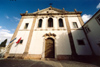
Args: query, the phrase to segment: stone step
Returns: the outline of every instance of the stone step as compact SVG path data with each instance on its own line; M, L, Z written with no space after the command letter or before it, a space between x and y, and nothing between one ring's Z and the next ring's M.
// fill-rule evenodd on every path
M55 58L41 58L41 60L48 61L57 61L57 59Z

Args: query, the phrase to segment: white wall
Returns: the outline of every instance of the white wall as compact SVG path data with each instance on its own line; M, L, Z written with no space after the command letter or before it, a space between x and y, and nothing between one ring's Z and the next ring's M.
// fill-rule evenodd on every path
M19 30L23 30L25 26L26 23L29 23L27 30L30 30L32 25L32 21L33 23L34 18L27 18L29 17L25 18L22 22L21 26Z
M40 28L36 27L38 26L38 22L40 18L41 20L41 16L36 20L35 29L33 29L37 31L34 31L32 38L32 39L30 47L29 54L42 54L44 49L41 49L45 46L43 46L45 43L43 36L45 34L51 32L51 33L55 33L56 35L56 42L55 40L56 44L55 42L56 49L55 52L56 50L56 55L71 55L71 50L69 41L68 34L67 30L66 26L65 18L62 18L64 23L64 27L62 28L60 28L58 23L58 19L62 17L61 16L57 16L57 18L55 17L53 18L54 26L53 28L48 28L47 25L47 24L49 17L44 19L43 18L43 23L42 28ZM76 51L78 55L91 55L91 53L92 53L89 45L86 38L84 33L83 30L74 30L76 31L73 30L71 31L73 36L75 45ZM68 17L69 23L71 27L71 29L74 29L73 26L72 22L77 22L79 28L81 28L81 25L78 19L78 17ZM78 39L83 39L85 43L85 45L78 45L77 40ZM40 29L44 30L43 31L39 31ZM60 30L60 31L57 31L57 29L59 29L61 29ZM49 29L46 31L44 31L45 29ZM52 29L55 29L55 31L52 31ZM65 31L63 30L61 30L62 29L66 29ZM37 48L38 46L38 50Z
M80 55L91 55L91 53L92 53L89 45L86 38L84 33L83 30L72 30L72 32L71 30L74 41L75 46L77 54ZM84 41L85 45L79 45L77 41L77 40L81 40L82 39Z
M59 27L58 21L61 17L61 15L59 16L55 16L53 19L53 28L48 28L47 23L48 25L48 20L50 17L45 18L45 17L46 17L47 16L37 16L39 17L36 19L36 23L34 29L35 30L37 30L33 32L33 34L30 46L29 53L30 54L42 54L44 50L44 48L43 48L45 45L45 41L43 35L50 32L56 34L55 45L55 51L56 55L71 55L71 50L68 36L67 31L65 19L66 18L61 18L63 19L64 27L60 28L62 27ZM38 28L38 23L39 19L42 19L43 21L42 24L43 22L42 27L43 28ZM42 31L38 31L41 29L42 29ZM48 29L46 32L45 29ZM51 30L54 29L55 29L55 31ZM56 30L59 29L60 29L60 31ZM42 18L43 17L44 17L44 18L44 19ZM65 29L66 29L66 30L62 30Z
M68 36L67 31L34 31L31 42L29 52L29 54L41 54L45 52L43 52L45 48L43 48L45 45L45 41L43 35L50 32L56 34L55 45L55 51L56 55L71 55L71 50Z
M74 15L75 16L69 15L68 18L69 24L71 29L74 29L73 24L73 22L76 22L78 26L78 28L81 28L81 24L77 16L76 14L76 16Z
M46 16L38 16L36 20L36 24L35 25L34 30L31 41L29 48L29 54L43 54L45 49L44 47L45 45L45 41L43 35L50 32L51 33L52 33L56 34L55 45L55 54L58 55L71 55L72 51L71 53L71 49L69 39L66 25L65 18L62 18L63 19L64 27L60 28L58 22L58 21L60 17L61 19L61 15L57 16L55 15L53 19L53 23L54 27L52 28L48 28L47 26L48 20L50 17L49 15L46 19ZM24 52L28 38L30 29L31 29L32 24L33 20L33 18L26 18L28 19L24 19L22 24L20 28L20 32L19 30L18 33L16 37L17 37L17 40L15 40L13 45L12 46L11 51L10 49L10 53L18 53L22 54ZM73 35L76 50L79 56L80 55L91 55L91 51L85 37L85 35L83 31L79 30L75 31L74 30L70 31L72 32L72 37ZM79 28L81 28L81 25L77 17L68 17L69 23L71 27L72 30L73 28L72 22L77 22ZM79 38L84 39L86 45L82 46L84 45L81 46L77 44L77 39L81 39ZM16 46L16 43L15 43L21 36L23 40L23 44L22 45L20 44ZM38 28L37 25L38 27L38 23L39 19L43 19L42 28ZM27 31L24 30L25 23L29 23L29 26ZM48 29L47 31L45 30ZM42 18L43 17L45 18ZM41 30L43 31L40 31Z
M24 18L18 32L16 36L17 39L15 40L10 50L10 53L23 54L24 51L26 46L29 34L32 24L33 20L34 20L33 16L26 16L28 17L24 17ZM22 44L18 44L18 46L16 43L20 37L22 38L23 42ZM26 29L24 29L25 25L25 23L29 23L28 28ZM31 18L30 19L30 17L31 17ZM26 32L26 30L27 30L27 31Z
M92 48L94 51L96 55L100 55L100 46L99 48L98 43L100 43L100 26L96 20L95 18L100 14L100 12L97 14L86 24L85 25L84 27L88 26L91 31L92 32L87 33L87 35L91 44Z
M78 55L91 55L91 50L88 43L84 33L83 30L71 30L74 42L76 51ZM73 22L77 22L78 28L77 29L82 29L80 22L77 16L73 15L75 16L69 15L68 18L69 24L71 29L76 29L76 28L73 27ZM78 39L82 39L85 43L85 45L78 45L77 39L78 41Z
M50 17L49 15L46 19L46 16L38 16L37 20L36 18L36 23L34 28L39 30L40 29L66 29L67 28L66 25L65 18L62 18L63 20L64 27L59 27L59 22L58 22L61 17L61 15L57 16L54 16L53 19L53 28L48 27L48 20ZM38 25L39 19L42 19L43 23L42 21L42 28L38 28ZM45 18L42 18L43 17Z
M28 38L29 34L29 31L18 31L18 33L16 37L17 38L14 42L10 50L10 53L23 54L23 53L25 49ZM22 37L20 38L24 41L23 42L22 44L16 44L16 43L20 37Z

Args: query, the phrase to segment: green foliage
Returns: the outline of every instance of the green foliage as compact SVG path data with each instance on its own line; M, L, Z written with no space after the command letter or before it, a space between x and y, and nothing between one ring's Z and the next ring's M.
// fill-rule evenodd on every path
M7 39L5 39L0 45L0 47L5 47L6 45Z

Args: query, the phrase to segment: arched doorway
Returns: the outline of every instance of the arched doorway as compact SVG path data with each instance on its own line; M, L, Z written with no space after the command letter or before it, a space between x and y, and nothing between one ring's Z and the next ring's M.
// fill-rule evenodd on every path
M55 58L55 48L54 44L54 40L55 39L49 38L45 40L45 58Z

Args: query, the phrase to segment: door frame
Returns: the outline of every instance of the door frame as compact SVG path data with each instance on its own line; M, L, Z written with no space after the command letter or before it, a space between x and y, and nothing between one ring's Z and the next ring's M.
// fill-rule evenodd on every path
M56 49L56 39L53 37L46 37L44 38L43 39L43 47L42 54L42 58L45 58L45 46L46 44L45 43L46 39L50 38L54 40L54 47L55 51L54 49L55 54L54 57L57 58Z
M53 38L48 38L46 39L45 40L45 55L46 55L46 49L48 48L47 45L48 47L47 41L50 39L53 43L53 47L49 49L53 49L53 57L52 58L55 58L55 45L54 47L55 43ZM47 57L48 58L49 58L51 57ZM46 56L43 57L45 57L46 58ZM49 44L49 46L50 46L50 45Z

